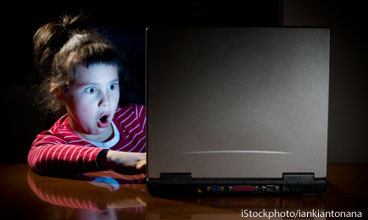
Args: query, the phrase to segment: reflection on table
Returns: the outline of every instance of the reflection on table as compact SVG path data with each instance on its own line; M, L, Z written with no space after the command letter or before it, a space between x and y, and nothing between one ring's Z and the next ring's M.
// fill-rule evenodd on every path
M147 192L144 175L126 176L110 171L88 173L66 178L41 176L30 170L26 164L19 164L15 165L1 165L0 169L4 177L1 181L1 204L5 212L11 213L15 218L58 219L202 219L241 219L243 210L255 212L290 212L303 211L307 212L320 211L358 211L366 215L368 205L367 192L363 193L358 189L367 184L365 175L353 175L357 169L365 170L368 166L364 165L355 166L347 165L329 165L329 174L327 191L319 196L289 196L278 195L268 196L264 195L216 196L192 196L169 198L153 197ZM252 219L268 219L258 217ZM324 218L307 218L311 219L326 219ZM280 217L271 219L286 219Z

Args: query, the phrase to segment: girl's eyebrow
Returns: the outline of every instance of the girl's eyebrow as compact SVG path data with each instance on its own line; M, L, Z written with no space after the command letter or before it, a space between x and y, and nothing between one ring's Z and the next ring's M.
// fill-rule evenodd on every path
M120 80L117 78L111 81L112 82L118 82Z
M98 85L101 83L93 82L85 81L87 82L82 82L77 84L81 86L90 85ZM110 83L115 82L119 82L119 79L117 78L112 80L111 79Z
M95 85L98 85L98 83L90 82L83 82L76 84L79 86Z

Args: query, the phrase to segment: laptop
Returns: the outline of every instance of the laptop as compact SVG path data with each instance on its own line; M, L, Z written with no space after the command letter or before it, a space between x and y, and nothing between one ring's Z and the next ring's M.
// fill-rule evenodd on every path
M185 27L179 28L151 27L146 29L146 85L147 125L147 189L152 195L203 194L239 194L243 193L280 194L284 193L315 194L325 191L326 181L329 71L330 30L323 28L273 27Z

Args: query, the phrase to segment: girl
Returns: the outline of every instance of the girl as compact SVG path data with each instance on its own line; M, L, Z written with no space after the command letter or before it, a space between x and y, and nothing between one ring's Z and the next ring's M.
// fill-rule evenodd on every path
M111 169L124 174L135 174L144 172L146 165L146 119L144 106L133 104L122 107L118 106L120 92L119 87L120 74L122 70L118 55L109 42L99 36L96 32L83 26L83 20L80 16L72 17L66 16L59 23L51 22L39 28L33 38L36 67L44 77L42 86L44 93L43 103L52 111L57 112L62 111L66 112L49 130L41 132L35 139L28 154L28 164L35 171L46 174L69 174Z

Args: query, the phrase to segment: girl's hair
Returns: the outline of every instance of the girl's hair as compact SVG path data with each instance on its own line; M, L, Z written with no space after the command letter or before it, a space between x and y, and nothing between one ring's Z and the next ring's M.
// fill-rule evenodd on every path
M39 93L39 104L57 115L65 112L65 106L53 95L52 91L57 88L65 93L75 80L75 70L78 65L83 65L88 68L90 65L101 64L113 65L117 67L120 76L122 69L121 58L110 42L103 38L95 31L86 24L86 18L81 14L76 16L63 16L59 22L51 22L40 27L35 34L33 38L34 50L35 66L43 81L40 86Z

